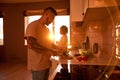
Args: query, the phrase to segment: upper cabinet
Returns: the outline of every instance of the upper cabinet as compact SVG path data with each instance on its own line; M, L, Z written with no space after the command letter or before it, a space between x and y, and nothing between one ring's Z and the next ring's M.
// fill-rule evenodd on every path
M84 0L70 0L70 11L71 21L82 21L83 20L84 12Z
M117 4L112 2L114 1L111 2L111 0L110 1L100 0L70 0L70 11L71 21L83 21L83 19L85 15L88 8L96 8L107 7L114 6Z
M108 7L116 5L116 4L115 0L113 4L113 1L109 0L111 1L99 0L87 0L88 4L88 8L92 8L101 7Z

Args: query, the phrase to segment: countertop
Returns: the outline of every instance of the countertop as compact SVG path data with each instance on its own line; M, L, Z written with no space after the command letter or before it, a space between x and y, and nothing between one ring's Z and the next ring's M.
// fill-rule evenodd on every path
M79 53L78 50L71 50L69 53L70 56L72 56L72 59L60 59L60 57L58 56L53 56L49 59L53 62L52 63L56 64L56 69L55 67L51 74L49 78L49 80L53 80L57 72L59 72L61 68L61 64L66 64L71 65L69 64L82 65L104 65L109 66L110 65L114 66L117 65L118 61L118 60L115 56L114 54L109 55L107 54L96 54L91 57L90 57L85 61L79 61L74 55Z
M118 60L115 56L114 54L109 55L107 54L93 55L94 56L87 58L89 59L85 61L81 61L77 60L77 59L74 55L74 54L78 54L79 52L77 50L73 50L69 52L69 55L72 56L72 59L66 59L68 58L64 59L60 59L60 57L58 56L52 56L50 60L57 63L64 64L73 64L86 65L116 65L116 63Z

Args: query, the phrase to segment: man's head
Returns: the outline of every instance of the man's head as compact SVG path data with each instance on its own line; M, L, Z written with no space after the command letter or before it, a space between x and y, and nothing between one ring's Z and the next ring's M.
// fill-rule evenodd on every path
M56 10L54 8L50 7L49 7L45 9L44 10L43 15L45 18L45 24L48 25L52 22L57 14Z
M51 7L49 7L43 10L45 11L42 13L48 12L46 11L50 11L55 15L57 15L57 13L55 9Z

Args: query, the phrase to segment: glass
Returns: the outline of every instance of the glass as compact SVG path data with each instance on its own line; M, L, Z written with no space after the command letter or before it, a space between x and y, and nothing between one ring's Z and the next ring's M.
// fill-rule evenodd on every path
M3 18L0 18L0 45L3 45L3 33L4 35L3 30Z
M61 16L56 16L54 22L49 25L48 27L50 31L51 36L49 37L56 42L57 41L59 41L60 37L60 32L59 34L60 31L59 30L62 25L66 25L68 28L68 35L67 33L68 39L68 44L70 44L70 16L68 15L65 15ZM24 22L25 20L25 31L23 32L26 32L27 25L31 22L40 18L42 16L39 15L35 15L37 16L26 16ZM25 41L25 45L27 45L26 39ZM64 20L64 21L63 22L63 20ZM52 26L52 27L51 28L51 26ZM55 27L54 28L54 26L55 26Z

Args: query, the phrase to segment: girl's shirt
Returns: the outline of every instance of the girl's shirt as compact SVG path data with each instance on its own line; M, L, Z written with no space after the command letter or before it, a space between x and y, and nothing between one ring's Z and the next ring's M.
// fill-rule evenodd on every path
M67 46L68 42L67 35L62 35L62 36L58 44L58 46L62 48L64 51L65 52L67 52Z

